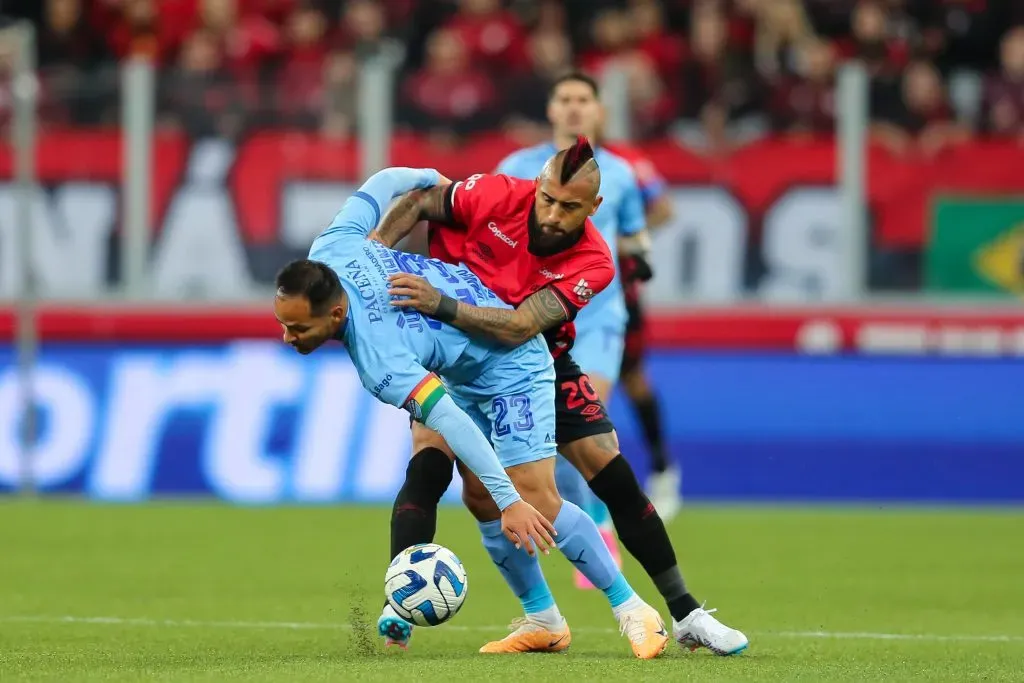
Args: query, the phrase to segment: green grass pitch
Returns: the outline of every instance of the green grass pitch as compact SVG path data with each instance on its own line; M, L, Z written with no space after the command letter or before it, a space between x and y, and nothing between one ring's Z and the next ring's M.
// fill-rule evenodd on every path
M658 661L636 662L600 594L573 589L568 563L556 554L542 560L553 590L573 630L573 645L565 655L483 656L475 652L483 642L503 636L518 607L480 546L474 524L461 508L443 510L437 540L460 554L470 577L468 602L451 624L416 631L410 652L386 651L372 630L381 604L387 552L388 510L356 507L242 508L196 503L103 506L71 501L0 501L0 681L513 681L912 681L1024 681L1024 515L1019 511L954 511L800 508L688 507L670 528L693 593L750 636L751 648L739 657L718 658L705 651L685 653L673 644ZM626 575L645 598L665 611L647 577L628 559Z

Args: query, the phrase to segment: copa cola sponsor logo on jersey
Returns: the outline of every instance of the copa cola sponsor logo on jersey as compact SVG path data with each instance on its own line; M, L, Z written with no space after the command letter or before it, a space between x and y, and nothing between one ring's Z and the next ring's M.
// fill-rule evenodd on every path
M581 301L588 301L594 294L593 290L585 279L581 278L573 288L573 291Z
M548 279L555 280L559 280L564 278L564 273L555 273L543 267L539 272L543 276Z
M503 233L495 222L488 222L488 227L491 233L498 239L512 248L516 248L518 245L518 241L514 240Z

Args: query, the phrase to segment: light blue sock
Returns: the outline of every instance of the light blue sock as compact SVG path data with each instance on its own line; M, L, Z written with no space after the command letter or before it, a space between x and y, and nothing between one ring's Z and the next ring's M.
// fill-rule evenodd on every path
M596 525L579 507L566 500L553 524L558 534L556 538L558 547L574 566L582 572L593 585L603 591L613 608L618 607L636 594L626 581L603 541Z
M588 515L595 523L600 528L610 521L610 513L606 505L590 491L591 501L591 505L586 511Z
M502 532L500 520L478 523L483 537L483 543L488 553L512 591L519 599L526 614L534 614L548 609L554 606L555 602L542 571L537 557L532 557L524 550L517 550Z
M559 454L556 458L555 474L557 487L562 499L571 502L584 511L590 510L596 498L580 473L568 460Z
M556 485L563 499L571 502L584 511L599 527L610 520L610 513L605 505L593 492L579 471L563 456L559 455L556 460Z

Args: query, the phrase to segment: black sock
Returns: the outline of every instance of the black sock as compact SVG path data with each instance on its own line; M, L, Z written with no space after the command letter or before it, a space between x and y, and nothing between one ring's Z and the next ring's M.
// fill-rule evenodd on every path
M597 497L607 505L618 535L624 546L639 562L652 578L662 574L676 565L675 554L661 518L640 487L631 467L625 458L619 454L589 482L589 486Z
M651 458L652 471L658 473L665 472L668 467L668 461L665 453L661 421L660 402L652 393L642 398L633 400L637 415L642 427Z
M436 448L428 447L415 454L408 465L404 483L395 500L391 520L391 544L389 561L403 550L413 545L432 542L436 531L437 508L453 477L453 463L444 452Z
M631 466L620 453L588 483L595 495L607 505L618 536L623 545L638 561L650 577L665 600L674 619L679 621L699 605L688 591L677 563L673 547L660 517L640 487Z

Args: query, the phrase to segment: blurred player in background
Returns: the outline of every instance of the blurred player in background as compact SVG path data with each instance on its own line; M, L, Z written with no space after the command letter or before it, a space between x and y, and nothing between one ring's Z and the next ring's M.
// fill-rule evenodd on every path
M577 506L560 498L554 480L555 422L554 360L540 334L512 347L483 342L407 308L393 307L388 277L398 273L416 273L436 287L444 305L454 309L459 301L498 310L511 309L469 271L416 255L399 252L367 238L380 219L380 206L387 206L397 194L438 184L443 178L433 169L390 168L373 175L345 204L330 226L314 240L308 258L289 263L278 275L274 311L284 330L284 341L306 355L332 338L344 344L365 388L379 400L407 410L415 420L440 433L487 491L490 506L473 510L484 531L484 545L495 563L506 568L522 564L530 581L529 602L540 619L554 623L546 635L550 649L566 649L571 641L570 632L540 571L533 544L546 552L558 536L558 549L603 589L623 632L629 636L637 656L654 657L662 651L669 638L656 611L641 600L631 588L605 546L594 522ZM651 629L632 629L629 625L652 620ZM403 621L393 617L388 623L402 627Z
M660 401L647 379L643 362L646 351L645 318L641 296L643 284L652 274L646 264L627 254L621 254L620 262L627 313L626 335L619 380L633 405L642 428L651 461L651 470L647 490L652 502L665 522L670 521L677 513L681 504L679 468L669 460L665 445ZM673 218L672 204L666 193L666 182L651 162L641 152L623 143L606 143L602 141L604 147L630 164L638 181L645 208L647 230L657 230Z
M553 84L549 97L548 116L553 128L553 141L515 152L498 164L497 172L522 179L536 178L548 159L560 150L570 147L579 134L593 139L599 132L603 115L596 82L586 74L574 73L562 77ZM622 281L617 273L610 286L598 295L576 320L577 335L572 357L590 378L597 393L607 406L612 389L618 380L624 350L627 318ZM647 240L643 202L639 186L629 164L599 146L594 153L602 172L600 192L604 200L592 219L614 255L627 254L633 263L646 265ZM610 549L618 549L607 507L593 495L577 470L561 457L556 467L559 488L563 495L587 511L598 524ZM576 583L581 588L592 588L582 573L576 572ZM650 267L640 267L633 272L650 276Z
M445 188L435 188L403 197L383 220L376 237L388 246L398 243L419 220L430 220L430 254L448 263L465 264L514 310L498 310L458 303L454 312L441 312L438 292L424 279L405 274L393 276L395 294L407 297L396 303L445 320L464 331L508 345L517 345L541 331L547 337L556 372L556 439L559 452L580 471L595 495L607 505L622 543L641 564L665 600L673 617L673 637L684 647L706 646L720 654L731 654L747 647L745 635L718 622L688 591L662 520L640 487L630 465L620 451L617 436L599 395L571 356L576 330L573 320L615 279L612 253L589 218L602 202L598 193L603 184L591 145L582 137L569 147L551 156L535 180L518 180L505 175L479 174ZM451 482L454 455L441 437L420 425L413 425L413 454L392 513L392 555L416 543L433 541L438 503ZM485 645L486 652L548 651L551 625L528 616L506 639ZM641 657L660 636L657 613L622 625ZM464 475L463 499L471 509L493 505L477 481ZM529 616L527 583L517 564L503 567L522 587L518 593ZM508 419L527 419L510 413Z

